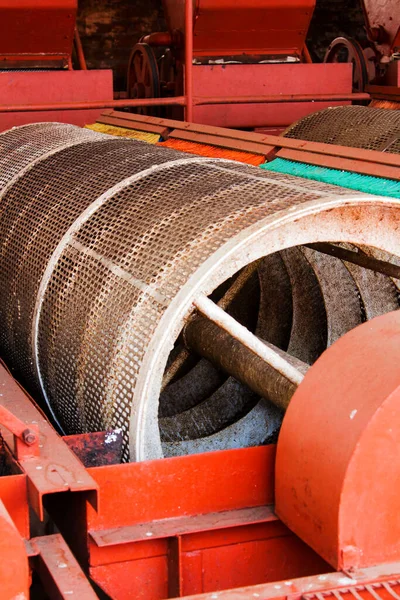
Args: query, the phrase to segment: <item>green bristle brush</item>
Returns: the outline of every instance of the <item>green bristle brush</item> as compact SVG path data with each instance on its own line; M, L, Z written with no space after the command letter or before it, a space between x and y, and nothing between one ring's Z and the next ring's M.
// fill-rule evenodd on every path
M291 175L335 185L367 193L396 198L400 198L400 181L393 180L330 168L317 166L293 161L281 158L276 158L269 162L262 164L261 168L268 171L276 172Z

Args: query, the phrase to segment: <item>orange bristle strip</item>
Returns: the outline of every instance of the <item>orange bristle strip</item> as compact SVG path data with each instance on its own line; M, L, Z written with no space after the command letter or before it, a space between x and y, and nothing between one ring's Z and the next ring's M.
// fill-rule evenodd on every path
M390 110L400 110L400 102L391 101L387 100L372 100L372 102L368 105L371 107L376 108L380 108Z
M171 138L163 142L159 142L159 145L192 154L213 158L223 158L249 164L255 166L259 166L265 162L265 157L261 155L219 147L193 142Z

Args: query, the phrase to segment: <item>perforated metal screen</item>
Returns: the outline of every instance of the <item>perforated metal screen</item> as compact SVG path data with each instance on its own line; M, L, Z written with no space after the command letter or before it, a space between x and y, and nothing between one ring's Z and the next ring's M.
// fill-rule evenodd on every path
M396 154L400 154L400 111L358 106L340 106L330 108L310 114L288 128L283 136L287 137L365 149L390 152Z
M65 126L47 125L16 129L1 136L0 160L6 170L14 163L7 148L23 146L27 149L18 174L0 193L0 292L1 352L28 385L41 391L63 429L69 433L121 427L125 435L124 458L129 459L129 423L141 417L147 406L159 400L152 391L137 391L139 378L161 365L153 364L151 347L161 320L183 289L190 288L192 279L207 261L230 240L269 217L274 218L310 201L322 203L343 197L345 203L357 196L343 189L279 174L265 173L256 168L215 159L201 159L136 141L110 137L72 127L56 151L45 157L46 136L51 141ZM174 341L172 337L165 342L171 348Z

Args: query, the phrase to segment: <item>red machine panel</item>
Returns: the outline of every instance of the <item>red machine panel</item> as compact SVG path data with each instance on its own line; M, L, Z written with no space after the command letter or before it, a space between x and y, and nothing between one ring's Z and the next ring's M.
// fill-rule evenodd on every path
M99 586L116 600L135 598L154 600L225 589L232 587L309 575L330 571L328 565L280 522L273 511L275 446L210 453L139 463L93 468L89 471L100 487L99 513L88 505L79 523L79 511L67 507L59 514L71 516L81 533L88 532L88 540L82 538L82 545L88 542L90 575ZM69 539L70 543L76 546L77 539ZM115 493L117 481L120 493Z
M0 11L1 15L0 26L1 47L0 64L3 68L19 66L23 63L36 67L43 65L58 67L65 67L70 64L77 8L77 0L0 0Z
M194 106L193 119L196 123L228 127L263 127L267 123L269 127L285 127L290 123L306 115L326 107L350 103L342 101L335 103L333 99L335 94L351 94L352 89L351 64L285 64L274 64L194 66L192 70L193 76L193 93L195 97L231 97L233 100L239 96L248 97L248 102L241 104L219 104L204 106ZM296 96L310 95L310 102L292 102L288 103L278 102L281 94ZM256 97L269 96L277 96L277 102L257 104ZM330 98L329 103L318 98L322 95Z
M64 110L25 112L18 110L18 106L26 105L49 104L67 102L86 102L89 97L92 102L98 100L105 101L113 99L112 71L108 70L93 70L89 71L64 71L42 72L38 71L22 72L0 72L0 104L10 106L10 111L0 113L0 131L22 124L45 121L55 121L83 125L95 121L101 112L101 109Z

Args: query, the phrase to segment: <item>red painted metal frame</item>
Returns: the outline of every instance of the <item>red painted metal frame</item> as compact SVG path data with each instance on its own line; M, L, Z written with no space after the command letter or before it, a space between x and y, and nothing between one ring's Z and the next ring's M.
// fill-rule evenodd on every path
M98 598L82 569L66 543L60 534L51 535L33 538L26 543L26 549L32 565L34 569L38 574L47 597L54 599L68 599L72 598L80 600L94 600Z
M193 122L193 39L194 35L193 30L194 30L193 23L193 0L185 0L185 49L184 72L184 83L185 105L185 120L189 122Z
M357 99L351 92L351 66L347 64L348 70L348 89L337 89L337 75L330 77L324 88L318 88L321 70L328 65L225 65L221 67L193 66L194 42L193 0L184 0L185 27L184 90L185 104L185 120L224 126L233 127L287 126L298 118L322 108L338 103L342 104ZM276 94L259 93L240 98L236 88L240 87L242 76L239 72L240 68L246 69L246 73L253 72L249 86L251 90L261 80L259 67L275 67L274 75L279 68L279 82ZM306 71L298 71L295 79L288 75L287 67L308 67L318 68L311 80L315 88L312 99L306 97L296 89L294 95L304 104L300 107L296 106L296 101L288 95L282 97L282 90L287 88L287 82L299 82ZM183 2L169 4L172 8L174 15L178 17L183 8ZM271 104L267 113L260 111L260 107L253 106L258 103ZM210 73L214 70L218 71L217 81L213 83ZM195 86L198 80L197 86L204 98L196 98ZM226 93L226 85L231 81L233 93ZM221 88L225 91L224 98L215 96ZM307 91L309 87L310 80L306 76L305 83ZM223 10L227 8L229 0L219 7ZM225 81L222 86L219 78L225 74ZM364 95L358 99L369 100L369 95ZM342 93L341 97L332 98L337 92ZM295 0L293 5L299 6L303 3ZM331 65L340 70L344 65ZM321 104L319 97L323 93ZM216 2L211 4L216 9ZM270 82L270 76L265 80ZM261 114L253 116L257 112Z
M75 519L75 529L68 541L97 585L115 600L139 599L158 600L169 597L183 597L199 600L216 598L230 600L257 598L298 599L305 593L315 593L378 581L389 581L400 576L400 563L360 570L333 572L327 564L278 520L273 510L275 446L218 452L149 462L110 466L88 469L98 484L102 510L96 514L91 507L61 507L60 514L70 528L71 519Z
M27 490L30 504L42 521L44 514L43 499L45 495L70 491L85 492L93 505L97 507L97 493L98 487L96 483L73 453L59 436L33 401L17 383L4 366L0 363L0 385L2 392L0 399L0 405L15 416L16 420L25 424L25 429L34 427L39 433L38 453L32 455L32 452L19 454L18 464L23 473L27 475ZM13 453L13 435L4 428L1 432L6 443ZM10 426L8 421L6 427ZM0 428L2 423L0 418Z
M195 97L193 102L195 106L200 106L214 104L214 105L229 104L257 104L262 103L268 104L280 102L284 103L325 102L334 102L356 100L368 100L372 97L367 93L333 93L331 94L285 94L254 96L237 96L203 97Z
M112 72L108 70L77 70L75 71L54 71L0 72L0 131L19 125L27 123L51 120L76 124L81 126L95 121L102 111L96 105L102 105L113 99L113 87ZM50 115L47 109L50 107L42 104L45 98L46 103L52 105L53 109ZM73 112L65 109L64 103L73 106ZM88 97L92 100L95 106L91 107L87 102ZM31 112L35 105L39 109L36 113Z
M368 91L372 99L376 99L389 100L393 101L400 102L400 87L396 86L382 85L381 86L375 85L366 86Z
M78 528L88 534L79 544L88 543L89 554L87 558L90 575L99 586L116 600L135 597L152 600L216 590L325 572L330 568L286 528L276 517L273 510L275 446L226 451L139 463L93 468L88 470L98 484L101 509L97 514L89 505ZM76 549L82 555L82 548Z
M170 597L189 597L194 600L268 598L297 600L306 593L306 600L321 600L320 596L309 596L337 589L336 600L346 600L346 594L371 600L366 584L387 581L397 591L400 563L336 573L277 518L274 509L275 467L275 446L226 451L146 462L96 467L85 470L71 455L63 439L59 438L7 371L0 367L0 386L5 392L2 404L12 408L17 418L31 423L33 414L38 419L43 450L43 462L35 462L36 458L21 461L13 467L20 468L27 474L0 477L0 526L6 546L0 554L5 559L4 582L15 584L6 563L15 560L15 573L20 569L20 586L28 585L26 555L39 574L51 598L69 598L72 590L77 598L96 598L83 573L88 572L97 585L116 600L135 598L154 600ZM75 555L75 559L60 534L36 538L21 546L21 537L29 537L27 493L30 485L35 484L27 467L30 461L49 472L56 461L60 474L74 469L77 476L90 478L99 494L100 512L95 512L86 493L66 494L50 485L46 506ZM399 320L398 313L374 321L385 321L385 330L394 331L387 318ZM357 398L364 400L365 377L356 379L362 391ZM396 377L397 370L387 366L389 377ZM46 462L50 449L53 455L53 463ZM83 487L70 487L71 491L86 491ZM354 333L344 338L354 344ZM368 531L373 521L372 516L366 522ZM316 485L321 486L320 469ZM379 350L380 356L387 357L387 352ZM386 485L393 485L389 477Z
M42 585L42 589L46 591L46 598L56 599L63 598L67 599L71 597L87 600L97 598L82 570L63 539L59 534L34 538L30 538L30 518L27 491L27 476L23 474L15 475L3 475L0 479L0 597L5 600L29 597L29 589L31 582L31 571L35 570L39 574ZM13 467L17 470L18 466L16 462Z
M0 576L1 587L0 597L5 599L28 598L32 568L39 574L42 586L50 599L75 597L84 600L97 598L84 573L60 534L30 539L31 508L35 509L40 519L44 518L43 501L48 494L54 494L58 498L68 496L65 492L76 491L82 502L94 501L98 486L83 466L51 426L26 393L16 382L4 366L0 363L0 387L2 391L0 399L0 428L6 444L1 455L3 471L0 475ZM11 432L22 437L28 428L38 432L39 442L34 455L11 453L12 441ZM5 424L10 433L2 428Z
M311 112L332 106L349 103L353 100L369 100L369 94L356 95L352 94L352 64L314 64L304 63L268 64L197 65L192 68L193 86L193 122L235 128L271 126L286 126Z
M99 113L88 112L106 108L150 106L184 106L186 121L201 120L205 104L218 121L221 108L216 105L228 103L240 116L238 124L233 120L231 125L238 126L249 121L249 104L272 105L274 115L272 125L287 125L298 117L328 105L334 105L355 100L368 100L369 96L351 94L351 78L349 74L349 89L338 89L336 85L337 77L330 77L328 89L316 89L311 99L308 93L281 94L281 90L286 87L285 67L315 67L323 69L326 65L272 65L277 68L283 67L281 84L276 94L255 94L248 96L234 94L223 97L214 97L220 86L212 87L205 97L196 97L194 90L194 69L198 75L204 67L193 67L193 0L184 0L185 28L185 53L184 70L185 88L184 95L171 98L145 99L132 100L126 99L113 100L109 93L110 88L104 89L99 84L104 72L96 72L84 70L86 65L80 43L79 36L75 30L76 47L83 78L79 81L74 81L72 88L69 81L59 79L66 73L55 72L50 74L37 72L25 73L13 73L10 82L4 77L11 77L6 73L1 73L0 87L6 95L0 96L0 130L19 124L46 119L45 113L52 112L52 118L63 121L68 120L80 125L93 121ZM42 76L48 75L59 78L49 85L43 84ZM22 94L18 92L19 85L29 79L30 85ZM306 0L291 0L294 6L303 6ZM3 4L10 5L10 0L0 0L0 11ZM262 126L266 125L261 118L253 126ZM264 67L267 65L244 65L248 67ZM31 92L36 88L41 91L39 95ZM295 108L298 103L302 105L301 112ZM74 15L71 11L71 22L74 27ZM93 82L94 72L99 79ZM197 105L198 116L193 114ZM76 0L63 0L66 4ZM7 113L12 113L9 117L1 116ZM42 101L45 92L47 102ZM340 68L344 65L329 65ZM210 9L213 4L208 0ZM238 72L232 69L231 74ZM45 2L41 0L42 4L48 6ZM12 84L16 84L14 92ZM72 116L70 111L76 111ZM313 80L318 82L318 77Z
M331 600L342 600L342 593L345 599L350 598L360 600L377 600L376 592L374 593L375 583L380 582L389 582L399 579L400 569L400 562L387 565L378 565L374 567L347 572L323 573L317 576L304 577L294 580L273 582L265 584L220 591L214 596L215 600L252 600L256 597L260 600L312 600L321 600L327 597ZM184 600L213 600L213 594L205 594L186 596ZM385 598L394 598L393 593L386 589ZM367 587L368 594L365 599L363 587Z

